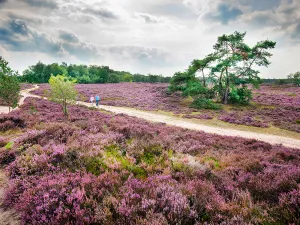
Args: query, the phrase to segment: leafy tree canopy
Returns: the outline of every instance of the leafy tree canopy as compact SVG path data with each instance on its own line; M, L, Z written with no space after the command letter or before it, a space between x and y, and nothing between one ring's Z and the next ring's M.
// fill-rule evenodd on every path
M202 59L194 59L188 69L184 72L176 72L170 82L170 91L181 91L184 96L193 96L197 98L205 96L208 98L214 98L225 104L229 102L241 104L248 103L252 97L251 91L248 90L245 84L250 83L257 87L262 82L258 76L259 72L258 68L262 66L267 67L270 65L269 59L272 55L268 50L275 48L276 42L268 40L261 41L252 47L246 44L244 40L246 33L236 32L229 35L224 34L218 38L217 42L213 47L214 52L213 52ZM212 87L208 87L207 82L210 81ZM198 101L202 104L207 101Z
M0 58L0 98L5 104L9 106L9 109L17 107L19 98L20 86L19 82L17 77L18 73L14 71L8 66L8 62L6 61L1 57Z
M91 83L107 83L130 82L136 82L167 83L170 81L170 77L164 77L160 75L149 75L147 76L139 74L132 74L128 72L124 71L115 71L107 66L103 66L91 65L92 66L69 64L65 63L59 64L55 63L47 65L39 61L36 65L31 66L23 72L23 76L19 77L22 82L37 83L47 83L51 75L55 76L62 75L71 77L76 78L78 83L86 84Z
M54 76L52 75L49 80L50 87L51 89L50 96L50 100L57 103L61 104L64 115L68 115L67 106L69 104L74 104L76 103L77 93L75 86L76 80L69 77L64 77L66 76L60 75Z

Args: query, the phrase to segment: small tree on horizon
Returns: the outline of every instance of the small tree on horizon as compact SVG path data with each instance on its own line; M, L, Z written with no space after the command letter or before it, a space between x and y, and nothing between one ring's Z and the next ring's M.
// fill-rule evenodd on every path
M13 71L8 65L8 62L6 61L1 57L0 58L0 99L2 99L9 107L9 113L11 110L11 108L14 108L18 106L18 102L20 93L20 85L17 76L17 72Z
M60 75L54 76L52 75L49 80L50 87L51 91L50 92L50 101L52 101L61 104L64 115L67 116L68 114L67 105L72 104L76 104L77 92L75 89L76 80Z
M300 71L297 72L293 74L288 75L288 79L291 80L294 85L299 86L300 86Z

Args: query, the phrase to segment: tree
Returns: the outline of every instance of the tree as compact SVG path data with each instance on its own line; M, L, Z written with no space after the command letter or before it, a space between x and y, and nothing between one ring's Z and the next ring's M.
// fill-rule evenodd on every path
M215 58L215 65L212 69L211 73L214 77L218 78L218 84L219 94L223 103L226 104L228 103L229 95L231 89L238 80L243 79L247 80L251 83L255 83L260 78L258 77L259 71L252 68L255 66L263 66L267 67L271 63L268 59L273 55L267 50L275 48L276 43L268 40L258 42L253 48L244 43L244 38L246 33L235 32L234 34L228 35L224 35L219 37L217 43L213 46L215 52L209 56Z
M204 72L205 69L208 69L208 67L215 59L216 58L212 55L210 55L201 60L196 60L198 59L193 60L188 70L188 72L194 74L198 72L198 71L201 72L202 78L202 82L204 87L208 86L206 84L207 77Z
M120 82L120 78L118 74L114 73L112 73L109 75L108 82L109 83L119 83Z
M200 79L195 77L195 73L190 73L189 69L188 71L184 72L177 72L172 78L170 82L169 90L172 94L172 92L176 92L178 91L182 93L182 96L187 97L191 97L193 98L193 102L191 105L191 107L199 109L220 109L221 107L213 102L212 99L215 95L215 91L213 89L209 89L206 87L204 87Z
M63 75L54 76L52 75L49 80L50 87L51 89L50 96L50 100L57 103L61 104L64 115L66 116L68 115L67 106L69 104L76 104L77 92L75 89L75 86L76 80L69 77L61 76Z
M12 107L13 108L17 107L19 98L20 86L17 76L17 72L13 71L8 65L8 62L6 61L1 57L0 58L0 97L9 107L9 113Z
M299 86L300 86L300 72L296 72L296 73L288 75L288 79L290 79L294 85Z
M132 82L133 80L133 76L131 74L127 73L125 75L124 73L123 80L122 78L123 82Z

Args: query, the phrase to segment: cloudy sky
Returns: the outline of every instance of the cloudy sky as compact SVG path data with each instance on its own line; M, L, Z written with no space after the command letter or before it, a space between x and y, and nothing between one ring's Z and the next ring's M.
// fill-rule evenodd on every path
M0 0L0 55L8 60L12 68L21 71L40 60L45 63L61 62L102 65L107 65L115 69L129 71L133 73L173 75L177 71L185 70L194 58L200 58L212 52L212 47L220 35L236 31L247 31L246 42L253 46L259 40L269 39L277 42L277 47L273 51L272 65L266 69L262 69L261 76L267 78L279 78L300 70L300 0L156 0Z

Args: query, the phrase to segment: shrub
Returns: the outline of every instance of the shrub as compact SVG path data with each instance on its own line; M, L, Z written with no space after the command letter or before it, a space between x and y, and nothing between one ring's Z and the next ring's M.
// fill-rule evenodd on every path
M6 115L0 115L0 132L9 131L7 130L18 128L23 128L25 127L25 123L22 118L18 117L20 116Z
M299 222L300 214L300 210L299 212L300 206L300 189L296 189L284 194L283 194L280 196L279 207L278 215L281 221L285 224L296 224Z
M251 90L248 89L247 86L243 86L242 88L232 88L229 95L229 103L234 104L246 105L249 104L253 97L252 98L252 94Z
M64 172L60 174L49 175L42 178L35 177L21 195L16 203L16 208L22 211L21 217L24 223L27 224L52 224L56 225L63 224L90 224L96 222L95 216L96 200L101 201L107 192L112 191L120 181L116 174L104 174L98 177L89 174L71 173Z
M212 100L208 99L200 98L196 98L198 99L195 99L191 105L192 108L201 109L205 109L220 110L222 107L218 104L214 103Z

